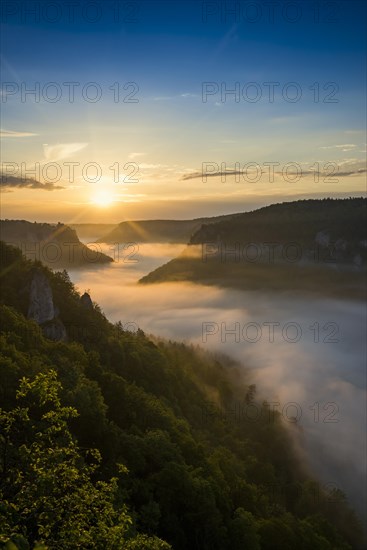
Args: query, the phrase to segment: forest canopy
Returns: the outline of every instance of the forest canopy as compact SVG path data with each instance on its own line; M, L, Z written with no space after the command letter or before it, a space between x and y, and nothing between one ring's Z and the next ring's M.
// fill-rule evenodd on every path
M126 331L121 323L110 324L97 304L85 308L66 271L53 273L48 268L25 259L18 249L1 243L1 282L0 305L1 343L0 366L0 542L7 549L50 549L93 548L234 550L239 549L339 549L362 548L361 526L342 493L338 490L328 491L304 472L293 446L290 432L285 429L279 414L257 398L257 391L246 369L226 358L219 358L193 346L149 338L140 329L135 333ZM66 341L53 341L45 337L41 326L27 318L30 282L35 269L43 273L51 286L54 303L67 332ZM255 420L246 414L236 417L231 412L239 402L243 411L252 403L261 411Z

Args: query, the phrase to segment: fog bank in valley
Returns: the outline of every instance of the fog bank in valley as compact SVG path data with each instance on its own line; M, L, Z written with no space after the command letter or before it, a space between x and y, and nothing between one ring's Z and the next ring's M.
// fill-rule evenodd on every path
M144 332L172 339L200 344L205 349L222 352L238 360L249 370L252 381L257 384L259 396L269 401L275 409L281 412L286 423L291 424L291 417L296 417L302 430L299 438L302 454L310 468L327 486L342 489L361 516L365 512L366 498L364 490L366 478L365 464L366 450L366 389L365 369L366 347L365 341L366 309L364 304L283 293L243 292L220 288L184 283L170 283L150 286L136 284L139 278L178 254L185 247L176 245L151 244L124 250L115 264L70 271L71 278L81 292L89 290L93 300L97 302L111 321L119 321L131 327L138 325Z

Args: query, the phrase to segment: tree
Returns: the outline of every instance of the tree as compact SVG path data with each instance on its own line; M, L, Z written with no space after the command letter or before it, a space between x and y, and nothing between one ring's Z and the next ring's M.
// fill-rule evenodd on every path
M45 373L38 374L33 381L23 377L17 394L18 406L10 411L0 410L1 494L0 523L1 541L11 548L36 548L38 544L44 544L49 549L71 550L76 548L91 549L97 548L116 549L124 547L125 543L134 544L132 521L125 505L116 506L117 478L113 478L108 482L92 481L100 461L100 453L95 450L88 451L83 457L68 428L67 421L77 415L76 409L62 406L59 396L61 385L53 369ZM170 549L169 545L158 539L145 537L143 547L149 549ZM126 468L120 465L121 472L126 472ZM139 546L126 546L132 548Z
M261 547L259 542L259 538L257 534L257 529L256 522L252 514L246 511L242 508L238 508L235 512L230 528L230 532L231 548L234 550L240 550L245 548L249 550L260 550Z

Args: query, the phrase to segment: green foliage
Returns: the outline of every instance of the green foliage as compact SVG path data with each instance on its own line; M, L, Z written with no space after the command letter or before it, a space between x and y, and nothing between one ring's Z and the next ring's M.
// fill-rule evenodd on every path
M256 401L256 388L231 360L208 355L196 347L148 338L141 331L131 334L108 322L96 305L93 309L83 308L66 272L54 274L43 268L53 290L55 304L66 327L72 322L78 330L68 332L68 342L54 342L46 339L35 322L27 320L17 285L27 288L32 266L12 249L4 248L6 259L3 264L4 291L1 295L0 314L1 331L0 374L1 429L0 436L0 490L2 494L0 509L0 540L10 548L33 548L36 543L45 544L49 549L86 548L167 549L170 543L175 550L230 550L238 548L305 548L335 549L358 548L361 527L343 498L331 499L302 471L277 413L271 413L267 404ZM257 406L261 413L255 422L245 416L236 419L231 413L238 403Z
M9 549L13 546L20 549L28 544L35 548L41 543L48 548L66 549L83 548L121 548L129 537L132 521L125 505L114 507L117 491L117 477L107 481L92 481L101 459L99 451L90 451L83 456L68 428L67 421L78 414L74 408L62 406L59 394L61 387L54 369L44 373L38 374L33 381L22 377L17 395L18 406L9 412L0 410L1 440L1 492L3 501L0 519L1 539ZM160 541L147 537L144 543L146 548L169 548Z
M259 541L259 537L257 533L257 526L255 518L250 512L246 512L243 508L238 508L235 512L230 528L230 532L231 546L232 550L241 550L244 548L251 550L260 550L261 548Z
M149 537L145 535L137 535L134 539L127 541L123 549L130 550L170 550L171 546L157 537Z

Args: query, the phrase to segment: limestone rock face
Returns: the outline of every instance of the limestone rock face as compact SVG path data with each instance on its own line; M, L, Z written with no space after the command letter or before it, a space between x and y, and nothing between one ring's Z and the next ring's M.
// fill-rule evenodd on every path
M53 301L52 290L46 277L42 271L35 271L31 282L30 295L28 314L28 318L35 320L39 325L55 318L55 311Z
M45 274L40 270L35 270L31 281L28 314L28 318L36 321L40 326L45 337L55 341L65 341L67 337L66 329L62 322L58 317L59 310L54 307L52 290Z
M57 318L47 323L42 326L42 330L45 337L51 340L58 341L67 341L67 335L66 330L61 320Z

